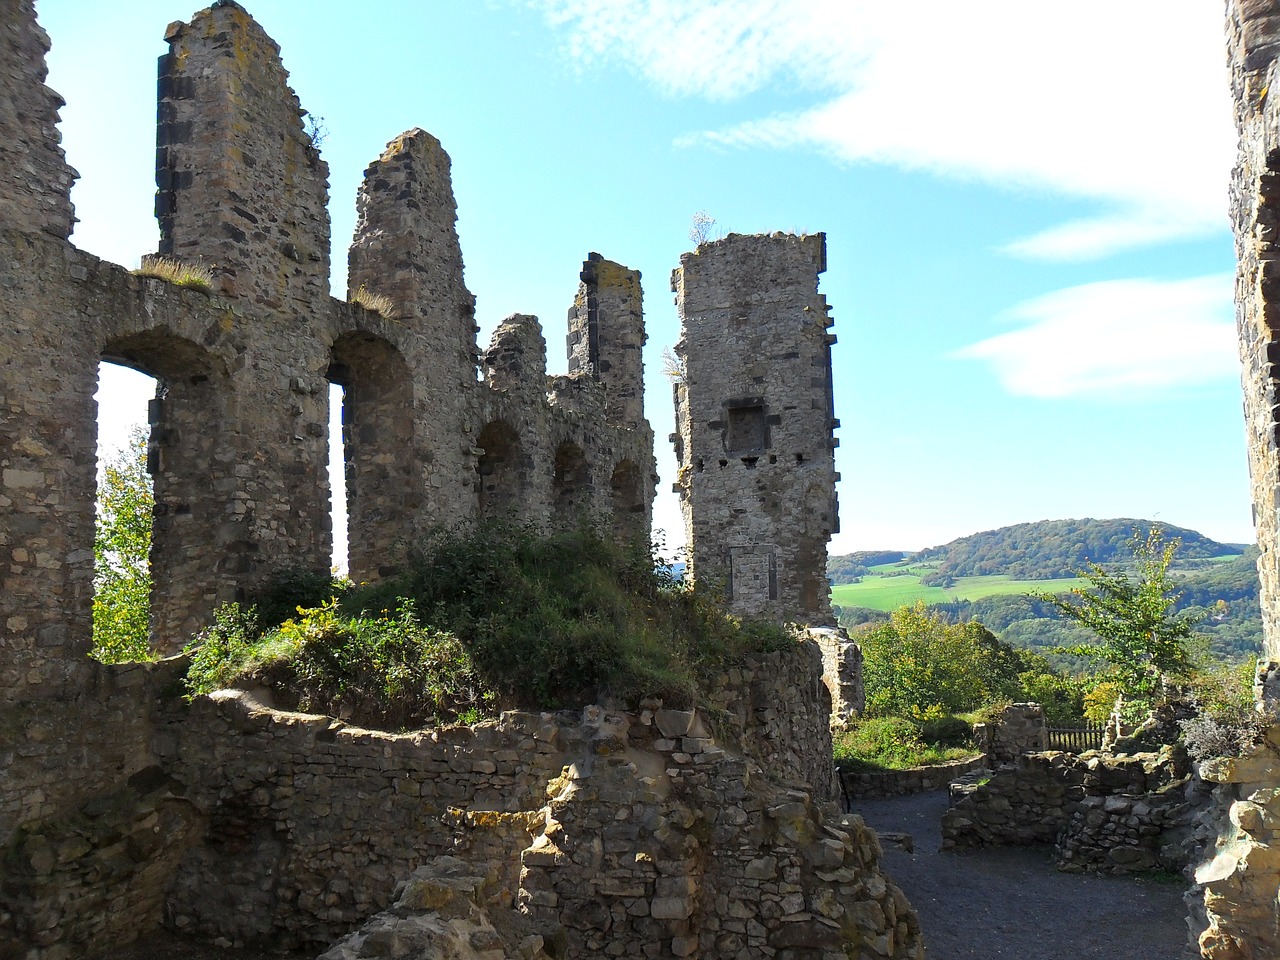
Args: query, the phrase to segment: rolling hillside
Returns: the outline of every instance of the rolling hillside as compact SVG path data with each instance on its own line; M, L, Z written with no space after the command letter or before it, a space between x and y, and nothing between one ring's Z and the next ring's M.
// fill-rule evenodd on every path
M1070 578L1089 563L1105 564L1129 560L1130 542L1136 532L1143 535L1156 523L1146 520L1124 518L1100 520L1086 518L1023 523L974 534L914 553L899 551L866 551L830 558L827 572L833 583L848 582L891 560L916 566L928 566L938 578L1004 575L1014 579L1036 580ZM1179 562L1240 555L1247 545L1220 543L1189 529L1160 523L1167 539L1180 538Z
M843 609L842 620L849 627L879 617L901 605L922 600L944 617L955 620L977 619L1007 642L1043 651L1084 639L1045 605L1027 599L1026 594L1035 591L1061 592L1086 584L1073 576L1089 562L1119 565L1131 558L1130 541L1135 530L1145 533L1153 525L1147 520L1118 519L1046 521L1017 525L980 533L918 552L872 551L832 558L828 565L833 603ZM1162 525L1167 537L1182 539L1172 571L1182 595L1177 607L1202 616L1198 631L1210 639L1212 652L1223 659L1237 659L1262 648L1255 547L1219 543L1188 529Z

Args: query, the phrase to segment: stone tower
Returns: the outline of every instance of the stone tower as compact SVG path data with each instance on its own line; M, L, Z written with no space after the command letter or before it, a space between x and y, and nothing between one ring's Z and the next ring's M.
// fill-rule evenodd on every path
M674 387L677 433L672 436L680 469L675 489L680 493L692 574L698 581L722 586L729 608L736 613L811 624L826 624L831 618L826 570L826 543L838 527L835 491L833 401L828 307L816 284L825 267L825 235L731 235L684 255L671 281L683 330L676 352L682 364Z

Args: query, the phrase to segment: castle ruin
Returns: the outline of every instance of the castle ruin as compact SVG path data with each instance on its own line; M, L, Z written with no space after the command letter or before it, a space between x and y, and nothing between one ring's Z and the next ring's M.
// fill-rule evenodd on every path
M680 472L674 487L680 496L693 577L722 588L728 608L738 614L811 624L831 623L830 590L826 574L827 542L838 529L834 459L834 417L830 346L835 342L825 298L817 292L818 277L826 268L825 234L727 237L685 254L671 280L682 325L676 352L681 366L674 387L677 433L672 435Z
M654 480L651 431L644 417L640 275L593 253L584 262L568 325L569 374L547 377L545 339L535 316L507 317L481 354L456 231L448 157L436 139L417 128L396 138L364 174L348 285L390 301L384 312L329 297L327 174L273 43L238 3L222 0L167 30L160 64L156 178L162 254L211 269L210 293L139 276L72 246L71 170L58 144L58 96L44 85L47 42L30 0L0 2L0 609L0 957L52 960L106 953L161 925L224 944L320 949L390 905L399 880L464 872L472 934L511 956L560 956L920 958L923 952L914 911L880 869L875 835L835 809L827 695L814 642L726 670L708 704L682 712L648 701L631 713L588 707L578 715L508 714L492 723L386 735L275 708L242 691L182 702L182 660L108 666L91 660L97 371L105 359L156 377L147 460L154 484L152 635L158 650L173 651L223 602L238 599L287 571L328 569L331 540L327 462L329 385L341 385L352 577L371 581L399 569L416 539L438 524L497 517L548 526L594 519L624 538L648 537ZM745 505L776 513L767 524L732 530L733 554L699 561L712 578L733 576L736 601L774 617L825 619L820 539L834 527L825 305L816 293L823 238L731 238L685 259L685 361L692 377L708 372L709 323L737 324L745 351L756 349L742 325L776 325L777 344L720 383L708 379L710 414L693 379L684 385L693 424L683 462L715 456L701 431L720 418ZM720 536L696 518L734 499L725 481L688 489L694 536ZM772 362L801 388L795 398L768 384ZM782 521L813 509L794 545ZM740 269L751 242L766 272Z

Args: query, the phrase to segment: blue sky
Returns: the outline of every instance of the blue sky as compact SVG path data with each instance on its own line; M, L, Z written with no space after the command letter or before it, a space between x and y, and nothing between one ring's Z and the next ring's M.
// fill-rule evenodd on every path
M1223 541L1252 541L1231 298L1233 257L1225 194L1234 153L1220 5L1197 0L1084 0L1067 6L996 0L980 3L775 0L396 2L250 0L244 4L279 44L301 102L327 126L336 291L340 294L361 171L397 133L417 125L434 133L451 153L467 282L477 297L482 347L500 318L517 311L541 316L553 367L562 371L564 319L584 256L591 250L643 271L648 329L648 413L660 442L657 519L672 545L680 539L668 444L673 415L659 356L679 336L669 285L696 211L708 211L721 231L826 231L829 263L820 287L833 305L842 529L831 549L919 548L1010 523L1061 517L1143 517L1194 528ZM49 84L64 96L63 145L82 178L72 194L81 221L72 240L95 254L131 267L158 242L152 213L155 66L166 24L194 13L191 2L38 0L39 17L52 38ZM112 379L102 395L112 425L144 417L144 402Z

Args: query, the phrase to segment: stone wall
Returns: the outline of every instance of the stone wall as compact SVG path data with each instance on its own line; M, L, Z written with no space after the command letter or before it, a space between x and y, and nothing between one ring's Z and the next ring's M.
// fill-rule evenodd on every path
M990 723L975 724L974 736L993 767L1016 763L1024 753L1042 751L1049 747L1047 725L1042 705L1035 703L1016 703L1005 707L1001 714Z
M1229 0L1227 7L1228 48L1239 150L1231 193L1231 209L1237 252L1236 315L1241 359L1247 439L1257 541L1261 554L1258 561L1267 655L1280 660L1280 532L1280 371L1280 296L1275 288L1280 280L1280 261L1276 256L1277 204L1280 200L1280 97L1273 95L1277 56L1280 52L1280 26L1272 4L1263 0Z
M1280 849L1280 727L1272 726L1263 743L1243 757L1218 759L1201 764L1200 773L1204 780L1213 785L1217 835L1195 873L1195 881L1204 888L1203 932L1199 938L1203 957L1219 960L1276 955L1280 948L1280 932L1276 926L1277 886L1280 881L1280 865L1274 853Z
M1280 199L1280 111L1277 59L1280 55L1280 21L1273 4L1264 0L1228 0L1226 7L1228 57L1239 149L1229 196L1237 255L1236 310L1254 523L1259 551L1260 598L1264 628L1264 658L1258 675L1274 680L1280 658L1280 313L1280 260L1277 256L1278 203ZM1275 920L1280 867L1269 853L1280 839L1280 767L1276 762L1275 744L1280 744L1280 731L1273 730L1253 757L1216 765L1205 771L1205 779L1218 783L1219 835L1213 857L1196 873L1205 890L1203 919L1208 925L1200 939L1202 956L1227 960L1280 954L1280 937ZM1258 693L1272 708L1280 702L1280 683L1260 683Z
M823 658L823 681L832 697L831 722L834 728L846 726L862 713L865 707L865 693L862 673L863 667L863 656L859 645L851 639L843 628L817 627L808 629L808 634L817 642Z
M328 297L327 177L274 44L237 3L223 0L168 29L159 69L157 200L163 252L212 270L212 291L182 289L85 255L69 244L71 171L57 146L56 95L43 86L45 41L29 1L3 0L6 85L0 93L0 149L23 157L0 165L0 680L8 694L0 704L0 955L49 960L117 947L160 920L193 934L287 945L325 942L385 905L416 863L448 853L494 864L497 896L512 904L541 887L519 855L538 837L560 842L545 809L548 785L563 808L562 834L591 851L596 823L643 814L630 867L616 894L605 926L561 936L587 953L603 930L623 952L660 929L659 955L792 955L919 956L918 930L903 898L877 871L875 839L859 823L835 821L827 694L812 643L753 668L735 667L698 715L511 716L492 726L387 736L255 705L242 694L179 705L176 663L112 668L89 661L98 363L124 363L157 377L147 458L155 481L153 642L160 651L176 650L221 602L239 599L286 570L326 570L331 539L327 466L328 385L342 385L352 574L366 580L394 572L414 539L435 524L488 516L550 524L597 517L626 537L647 532L654 479L651 432L643 419L639 275L594 254L585 262L574 317L576 371L548 379L537 318L513 316L496 331L480 376L472 296L463 283L447 154L428 133L409 130L366 171L350 262L353 287L390 298L385 312ZM815 291L822 238L733 238L728 247L775 249L785 274L774 292L734 267L733 289L788 317L771 339L789 346L778 381L796 384L813 416L790 418L791 392L769 395L768 425L790 459L761 509L786 506L770 533L789 610L825 612L824 544L834 522L825 305ZM577 868L546 881L572 903L596 880ZM688 883L686 916L658 916L680 882ZM720 821L721 797L734 796L745 820ZM664 844L678 834L682 860L669 873Z
M934 765L907 769L864 772L841 770L839 774L845 795L850 799L881 799L903 796L945 788L958 779L986 769L989 762L984 754L967 759L962 759Z
M825 235L728 236L683 255L671 281L682 326L676 352L683 368L674 386L677 432L672 436L679 468L675 489L680 494L692 577L723 589L728 606L737 613L821 626L832 622L825 562L827 541L838 528L835 493L834 447L830 347L834 339L825 298L817 292L818 275L825 270ZM769 291L759 291L761 276L770 278Z
M87 647L91 582L96 372L101 360L132 366L158 378L147 458L155 485L153 639L159 650L175 651L220 602L238 598L287 570L327 571L331 541L328 472L328 384L343 386L351 575L367 581L395 570L424 530L486 512L481 469L494 466L479 442L487 426L510 427L522 476L502 515L544 523L598 517L633 535L647 533L655 479L650 428L637 413L643 395L637 348L644 336L636 274L596 256L589 263L608 280L593 309L594 344L612 363L548 382L544 366L528 368L530 390L514 393L480 381L472 296L463 281L448 157L433 137L418 129L397 137L367 172L359 198L360 220L350 256L352 285L392 299L391 317L328 297L327 171L307 135L276 46L237 3L222 0L165 33L172 51L160 60L157 181L163 252L212 270L213 296L132 277L65 244L70 178L57 145L56 96L42 86L46 42L29 4L14 4L6 21L7 69L26 80L0 96L1 140L31 150L21 180L0 181L9 210L1 252L0 399L0 605L5 681L27 688L44 682L34 658L69 669Z
M1159 753L1110 756L1094 753L1078 756L1054 751L1021 755L1016 765L1006 765L975 782L952 785L952 805L942 816L943 847L1018 844L1053 844L1059 868L1069 872L1089 871L1119 873L1157 869L1182 870L1191 863L1196 850L1192 843L1195 790L1186 759L1176 748L1165 748Z
M69 195L76 172L66 163L56 125L63 100L43 83L47 76L45 57L50 40L35 20L33 0L1 0L0 21L5 26L0 36L0 75L3 79L4 96L0 96L0 127L6 134L0 141L0 225L26 224L30 230L64 240L70 235L75 219Z
M794 957L919 957L919 928L905 899L880 872L877 840L856 818L841 819L820 776L816 792L801 777L830 769L830 743L816 648L808 642L725 674L720 697L695 712L670 710L653 701L631 714L592 707L575 714L507 713L496 723L389 734L352 728L330 718L276 711L243 692L229 691L184 704L174 687L182 661L121 669L125 702L155 704L145 730L151 747L136 770L23 827L5 842L6 882L0 890L0 956L7 943L22 944L41 959L122 945L159 922L200 939L318 950L392 903L398 883L439 856L456 856L485 876L486 903L493 911L519 908L556 947L556 956L765 957L785 948ZM129 914L104 906L128 902Z

